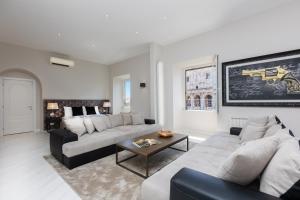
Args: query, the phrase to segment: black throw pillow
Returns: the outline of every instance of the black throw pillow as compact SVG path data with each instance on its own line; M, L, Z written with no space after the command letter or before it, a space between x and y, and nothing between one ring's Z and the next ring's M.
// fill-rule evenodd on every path
M83 111L82 107L72 107L72 110L73 116L82 116L83 115Z
M95 115L96 114L95 107L85 107L86 109L87 115Z

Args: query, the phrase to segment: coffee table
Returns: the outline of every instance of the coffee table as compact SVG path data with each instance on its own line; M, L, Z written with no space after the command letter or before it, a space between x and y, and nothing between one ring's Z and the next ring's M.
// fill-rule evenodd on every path
M160 134L156 132L154 133L153 133L136 138L123 141L116 144L116 164L130 171L135 174L140 176L144 178L148 178L149 176L149 161L150 157L162 151L167 148L169 148L180 151L187 152L189 149L189 139L187 135L174 133L175 134L171 137L167 138L163 138L158 135ZM141 156L145 158L145 168L146 173L145 175L131 169L121 164L121 163L133 158L137 156ZM143 148L139 148L134 145L133 142L138 140L140 139L155 139L161 142L162 143ZM119 160L119 154L118 156L120 150L126 150L134 154L134 155L124 159L123 160ZM178 149L171 146L182 141L187 140L186 146L186 150Z

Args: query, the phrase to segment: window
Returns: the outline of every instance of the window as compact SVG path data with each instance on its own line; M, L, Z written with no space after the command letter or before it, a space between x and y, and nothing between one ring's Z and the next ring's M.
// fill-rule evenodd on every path
M216 109L216 102L217 94L216 96L217 86L217 72L215 66L208 66L206 67L197 67L185 70L186 81L185 86L186 84L185 93L185 104L186 110L212 110Z
M124 106L130 106L131 94L131 83L130 79L126 79L125 81L124 79L124 87L123 100Z

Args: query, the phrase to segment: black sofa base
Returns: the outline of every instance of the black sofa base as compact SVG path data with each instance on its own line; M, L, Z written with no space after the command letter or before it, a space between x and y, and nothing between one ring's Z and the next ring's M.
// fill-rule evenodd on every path
M67 168L72 169L74 168L88 163L99 159L113 154L116 152L116 145L115 144L101 148L85 153L72 157L68 157L64 155L63 156L63 163Z

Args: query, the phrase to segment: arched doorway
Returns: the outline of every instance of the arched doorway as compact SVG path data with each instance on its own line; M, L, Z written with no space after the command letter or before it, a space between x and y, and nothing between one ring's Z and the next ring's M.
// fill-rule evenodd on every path
M10 91L9 86L12 87L12 83L15 81L19 82L30 83L32 84L32 105L27 105L28 109L32 109L32 120L33 124L32 126L33 131L42 130L43 119L42 108L42 86L40 81L38 77L31 72L23 69L5 69L7 70L0 71L0 77L3 87L1 95L3 96L8 92L3 89L7 87ZM1 131L7 127L4 126L8 126L5 122L5 117L7 109L3 108L5 109L2 109L0 114L2 119L4 119L2 123L1 125L0 123ZM1 107L4 106L5 102L5 98L3 98L3 102L0 101ZM15 100L13 103L19 102L23 103L22 99L21 97L19 101ZM22 132L21 129L15 133ZM4 134L4 133L0 132L0 136ZM19 84L18 87L20 86Z

